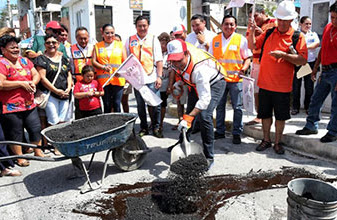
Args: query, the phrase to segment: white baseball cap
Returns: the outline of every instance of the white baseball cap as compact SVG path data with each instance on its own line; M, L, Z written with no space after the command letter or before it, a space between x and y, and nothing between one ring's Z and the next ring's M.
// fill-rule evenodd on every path
M172 31L173 33L173 35L179 34L183 34L186 30L185 26L181 24L174 26Z
M187 50L187 48L186 44L183 40L179 39L177 39L170 41L167 45L167 50L168 56L167 60L170 61L178 61L183 59L184 58L184 54Z
M295 8L294 2L289 0L285 0L280 3L277 8L273 13L274 17L278 18L279 19L286 20L290 20L295 19L298 15Z

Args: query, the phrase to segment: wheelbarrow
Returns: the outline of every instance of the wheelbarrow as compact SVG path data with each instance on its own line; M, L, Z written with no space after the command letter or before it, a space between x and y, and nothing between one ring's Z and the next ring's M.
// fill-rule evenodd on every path
M52 126L41 131L41 134L47 139L48 143L60 151L65 156L50 158L33 156L31 155L16 155L4 157L0 157L0 161L23 159L54 162L71 159L74 166L83 171L87 180L84 186L89 185L90 190L82 188L81 193L83 193L100 188L102 187L106 172L109 156L112 151L112 158L116 166L123 171L130 171L139 168L144 162L147 153L151 152L151 149L147 148L145 142L138 136L136 136L133 127L138 115L130 113L108 113L103 116L111 115L113 118L113 115L131 116L131 119L127 121L122 125L113 129L109 130L87 137L78 140L65 142L58 142L51 139L46 133L51 130L64 128L79 120L94 120L103 115L94 116ZM90 179L88 174L96 152L104 151L108 150L106 154L101 182L94 187ZM37 145L10 141L0 141L0 144L16 144L33 148L42 148ZM80 158L80 156L92 154L88 167L88 169Z

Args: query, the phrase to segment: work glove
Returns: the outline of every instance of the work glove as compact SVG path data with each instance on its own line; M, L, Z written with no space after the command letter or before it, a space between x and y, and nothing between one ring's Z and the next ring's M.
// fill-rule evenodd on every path
M178 130L181 131L184 129L189 130L187 129L191 128L193 120L194 120L194 116L189 116L191 115L184 114L183 117L183 121L182 119L178 126Z

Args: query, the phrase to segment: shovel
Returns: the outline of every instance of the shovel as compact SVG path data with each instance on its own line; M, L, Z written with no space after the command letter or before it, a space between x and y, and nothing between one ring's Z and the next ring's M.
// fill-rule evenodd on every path
M201 154L205 157L203 152L203 148L198 144L192 141L191 142L188 140L187 139L186 129L182 129L182 131L180 139L176 144L170 147L172 149L171 152L171 160L170 164L172 164L180 159L188 157L190 155L197 154Z

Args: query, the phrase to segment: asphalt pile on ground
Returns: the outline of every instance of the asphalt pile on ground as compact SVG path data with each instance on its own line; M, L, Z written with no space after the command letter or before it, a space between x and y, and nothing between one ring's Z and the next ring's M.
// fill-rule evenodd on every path
M303 169L291 167L287 167L279 171L254 172L244 175L228 175L201 177L200 182L196 181L196 183L186 185L186 183L180 179L176 180L175 178L151 183L140 182L133 185L121 184L111 188L103 194L101 198L92 199L83 204L78 204L73 212L90 216L98 217L105 220L109 219L115 220L119 219L132 220L140 219L145 220L199 220L201 219L214 220L218 210L226 204L228 198L263 190L287 187L287 183L296 178L312 178L330 182L337 180L335 179L326 179L322 175ZM175 189L179 190L177 193L171 191ZM185 158L191 165L189 158ZM176 184L181 185L177 189ZM181 167L178 163L176 168ZM168 194L173 193L173 195Z
M198 204L202 202L202 198L206 196L207 183L203 175L207 172L208 166L207 161L203 155L199 154L194 154L179 160L175 162L170 166L170 170L172 173L169 177L170 181L165 185L154 185L152 189L153 192L152 197L157 204L160 210L165 213L172 214L178 214L183 213L188 214L196 212L198 209Z
M114 129L123 125L128 121L135 117L129 116L109 114L108 115L104 114L99 115L92 117L88 118L74 121L70 124L62 128L54 129L46 132L46 136L55 142L64 142L73 141L92 136L107 131Z

